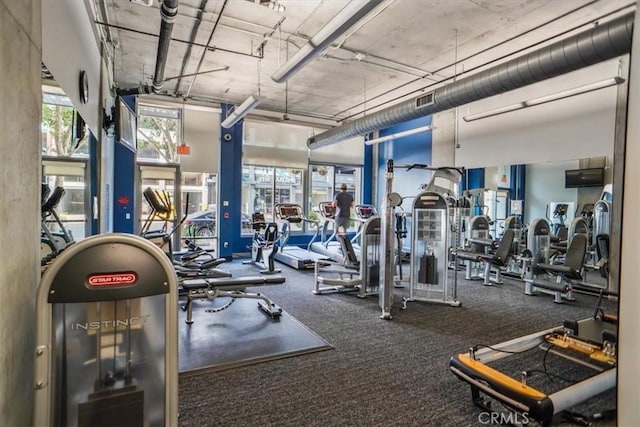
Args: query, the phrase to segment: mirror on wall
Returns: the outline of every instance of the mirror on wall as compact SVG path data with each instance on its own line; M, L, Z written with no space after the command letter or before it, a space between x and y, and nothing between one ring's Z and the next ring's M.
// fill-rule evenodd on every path
M589 248L585 263L589 282L605 282L598 285L606 286L606 277L591 272L599 269L598 264L604 255L598 253L599 235L606 235L610 246L616 242L611 242L611 202L615 196L612 192L613 168L613 156L602 156L571 160L553 161L524 165L525 176L524 189L514 188L514 182L509 175L510 165L484 168L484 188L468 191L471 196L475 214L486 214L491 219L490 234L498 239L504 232L504 219L511 215L519 216L525 226L540 218L547 219L551 234L560 241L566 241L571 236L571 225L575 218L583 218L586 224ZM517 193L524 196L521 201L510 198Z
M510 190L516 190L511 186L510 165L484 168L484 188L469 191L475 197L474 202L477 214L482 213L497 221L508 215L520 214L524 223L529 223L537 218L545 218L549 221L569 223L585 209L589 209L600 199L605 188L610 188L613 175L613 157L602 156L602 157L547 162L525 165L525 179L524 198L522 202L522 212L519 211L520 204L510 198ZM563 211L567 212L561 216L553 216L554 211ZM611 195L609 190L609 200Z

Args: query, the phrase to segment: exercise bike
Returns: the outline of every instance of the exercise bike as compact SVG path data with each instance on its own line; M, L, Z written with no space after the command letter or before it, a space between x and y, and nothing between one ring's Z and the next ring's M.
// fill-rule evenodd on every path
M246 264L253 264L262 268L260 274L273 274L280 273L282 269L275 269L274 257L278 250L278 226L275 222L266 223L263 213L252 213L252 228L254 231L251 247L251 260L243 262Z

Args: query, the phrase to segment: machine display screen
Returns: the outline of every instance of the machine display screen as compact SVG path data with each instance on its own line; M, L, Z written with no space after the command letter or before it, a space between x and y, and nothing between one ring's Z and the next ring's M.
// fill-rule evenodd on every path
M374 211L372 207L362 207L358 210L360 211L360 216L364 218L368 218L374 215Z
M328 218L332 218L335 217L336 211L336 207L330 204L326 204L322 206L324 216Z
M280 216L284 218L289 217L296 217L300 216L298 208L294 206L285 206L279 208L280 214Z

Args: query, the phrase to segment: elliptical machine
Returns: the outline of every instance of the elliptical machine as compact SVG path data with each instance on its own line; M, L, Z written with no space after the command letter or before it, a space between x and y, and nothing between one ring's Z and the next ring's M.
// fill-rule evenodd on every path
M552 228L551 231L552 235L556 237L560 240L566 240L567 236L568 230L567 226L565 222L567 218L568 204L562 203L556 204L552 214L552 218L547 218Z
M252 228L254 231L251 248L251 260L243 263L247 264L251 263L263 268L260 272L262 274L273 274L280 273L282 269L275 269L275 255L278 251L278 225L274 222L266 223L263 213L252 213Z

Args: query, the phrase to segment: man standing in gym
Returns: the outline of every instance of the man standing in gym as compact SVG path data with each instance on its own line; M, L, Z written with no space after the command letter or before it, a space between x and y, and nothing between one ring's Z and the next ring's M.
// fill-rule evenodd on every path
M339 233L341 226L344 234L346 235L348 223L352 206L353 206L354 200L350 193L347 192L347 186L343 183L341 186L341 190L336 196L333 202L333 206L336 207L335 223L337 229Z

